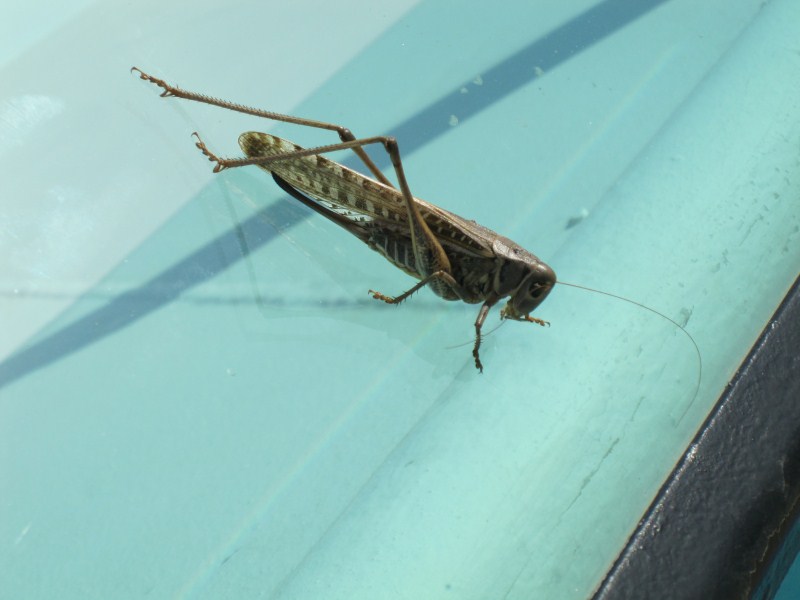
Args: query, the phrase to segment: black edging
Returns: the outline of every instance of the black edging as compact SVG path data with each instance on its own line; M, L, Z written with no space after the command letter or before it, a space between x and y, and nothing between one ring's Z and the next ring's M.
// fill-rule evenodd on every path
M594 595L593 600L632 599L667 600L771 598L798 548L797 518L800 511L800 282L798 278L683 456Z

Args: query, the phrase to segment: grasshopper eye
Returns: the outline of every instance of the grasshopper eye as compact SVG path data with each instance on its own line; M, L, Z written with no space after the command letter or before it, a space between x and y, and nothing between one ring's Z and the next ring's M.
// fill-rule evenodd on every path
M529 288L528 293L529 297L533 299L537 299L541 298L543 294L546 294L549 290L551 286L547 286L537 283L535 283Z
M553 282L549 281L542 282L540 281L532 281L529 285L525 298L517 307L521 314L527 314L535 309L545 298L553 286Z

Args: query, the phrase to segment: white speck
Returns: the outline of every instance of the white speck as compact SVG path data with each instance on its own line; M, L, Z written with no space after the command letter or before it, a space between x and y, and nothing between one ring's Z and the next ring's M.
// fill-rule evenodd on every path
M479 75L473 79L473 84L479 86L483 85L483 80L481 76Z
M236 373L234 369L232 368L228 368L227 367L226 372L227 375L232 377L236 375Z
M15 540L14 544L17 545L21 542L28 532L30 528L32 523L28 523L22 530Z
M580 217L583 219L587 218L589 216L589 212L588 209L584 208L582 208L580 212Z
M542 77L540 76L544 75L544 71L541 67L537 66L534 67L534 72L537 77Z
M449 126L454 127L459 124L459 120L455 115L451 115L449 121Z
M467 94L469 90L465 87L461 87L460 89L460 93L463 94Z

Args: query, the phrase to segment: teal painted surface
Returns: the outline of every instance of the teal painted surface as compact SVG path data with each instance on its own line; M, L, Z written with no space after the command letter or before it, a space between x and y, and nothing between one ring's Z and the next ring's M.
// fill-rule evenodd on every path
M782 582L773 600L792 600L800 597L800 557L795 559L786 576Z
M592 2L519 4L498 13L486 4L423 2L388 16L365 4L225 8L212 3L111 9L92 5L30 51L4 64L2 201L4 363L0 364L0 565L0 586L18 597L509 598L584 598L593 589L800 269L799 103L791 78L799 62L793 49L800 7L790 0L693 3L673 0L631 19ZM190 89L347 126L359 135L396 133L414 194L507 235L551 264L561 278L634 298L685 324L703 353L702 383L696 396L697 361L689 342L668 323L636 307L569 288L556 288L536 315L553 323L548 330L511 322L485 339L483 376L475 373L469 350L476 307L442 302L426 291L396 309L369 300L367 288L398 294L413 282L379 257L288 199L256 168L213 175L188 138L195 129L221 154L235 154L240 131L270 130L308 146L327 143L331 136L160 98L126 70L134 64ZM600 22L609 25L596 44L585 43Z

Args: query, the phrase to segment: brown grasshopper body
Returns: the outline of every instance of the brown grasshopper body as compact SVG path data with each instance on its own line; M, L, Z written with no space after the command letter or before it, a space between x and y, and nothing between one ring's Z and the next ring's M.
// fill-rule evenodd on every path
M163 88L162 96L176 96L275 120L332 130L339 134L341 143L307 149L266 133L250 132L240 135L239 143L247 159L222 159L213 154L198 137L196 146L216 165L213 171L254 164L269 172L282 189L307 206L350 232L397 267L420 281L400 296L392 297L370 290L374 298L393 304L401 302L426 284L441 298L482 305L475 323L476 337L472 352L476 367L482 371L479 353L482 326L490 308L505 297L510 298L501 312L501 318L548 324L529 315L546 297L557 281L555 273L547 264L512 241L483 226L413 196L406 180L396 140L385 136L357 139L348 129L335 125L254 109L182 90L135 69L142 78ZM381 143L391 158L399 185L396 189L365 153L363 145ZM371 178L326 158L321 154L344 149L352 149L376 178Z
M421 280L432 275L434 267L426 249L412 239L409 215L401 192L319 155L314 155L269 164L261 167L272 174L283 189L315 211L341 226L406 273ZM414 201L424 222L446 254L450 264L449 273L458 284L456 288L435 277L428 284L437 295L447 300L460 300L472 304L490 301L492 305L503 297L511 295L511 306L504 309L508 316L526 314L535 308L524 297L516 297L522 290L522 283L528 283L527 290L536 282L538 305L555 282L555 274L548 265L510 240L483 226L415 197ZM302 150L298 145L268 134L248 131L239 137L240 146L248 157L278 156Z

